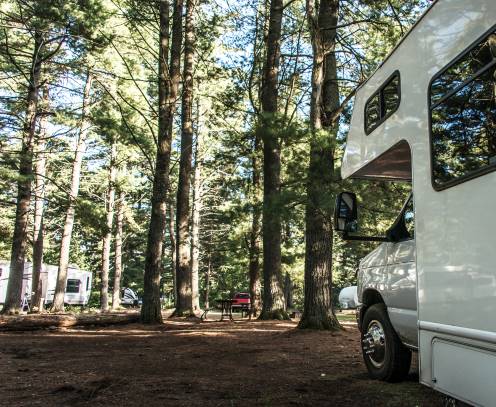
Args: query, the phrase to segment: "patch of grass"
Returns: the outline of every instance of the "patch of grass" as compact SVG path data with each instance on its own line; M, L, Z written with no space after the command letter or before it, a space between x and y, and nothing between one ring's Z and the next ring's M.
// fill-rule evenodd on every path
M346 313L340 312L342 313L336 313L336 315L339 321L344 322L356 322L356 317L354 313Z

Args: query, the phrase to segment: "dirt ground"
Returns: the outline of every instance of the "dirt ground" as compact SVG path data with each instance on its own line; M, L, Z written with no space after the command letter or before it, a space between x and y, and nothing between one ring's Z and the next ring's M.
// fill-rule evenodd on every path
M181 320L168 320L164 325L151 328L138 324L101 328L70 329L66 328L28 332L0 333L0 406L7 406L176 406L284 406L289 405L310 406L441 406L443 401L438 394L418 384L418 375L413 367L408 381L398 384L388 384L369 380L362 362L356 325L347 321L343 332L335 333L295 330L296 322L250 322L246 320L233 322L200 322Z

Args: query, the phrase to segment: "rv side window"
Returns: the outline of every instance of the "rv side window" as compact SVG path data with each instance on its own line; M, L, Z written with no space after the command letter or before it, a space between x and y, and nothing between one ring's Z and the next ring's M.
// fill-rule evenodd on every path
M399 72L395 72L367 102L365 106L365 131L367 135L369 134L398 109L400 101L400 79Z
M67 280L66 293L79 293L80 287L80 280L74 279L69 279Z
M365 110L366 129L372 129L378 126L380 119L380 96L381 95L377 94L371 98L367 104Z
M90 286L90 277L88 276L86 280L86 291L88 291Z
M495 101L496 83L496 33L492 32L470 49L464 53L431 81L430 93L432 173L434 187L440 190L496 169L496 105Z

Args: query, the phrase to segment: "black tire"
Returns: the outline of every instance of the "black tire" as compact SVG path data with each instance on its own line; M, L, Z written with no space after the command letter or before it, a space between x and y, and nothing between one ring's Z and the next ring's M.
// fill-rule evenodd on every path
M411 351L402 344L389 319L386 308L384 304L375 304L367 309L364 316L362 324L361 337L362 352L365 363L371 378L390 382L397 382L405 379L410 369L411 361Z

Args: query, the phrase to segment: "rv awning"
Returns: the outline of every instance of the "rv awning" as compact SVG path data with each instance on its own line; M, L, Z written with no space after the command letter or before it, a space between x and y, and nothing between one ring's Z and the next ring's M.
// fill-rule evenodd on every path
M372 161L367 164L351 175L352 178L382 180L397 181L411 181L412 177L411 152L409 145L406 141L401 141Z

